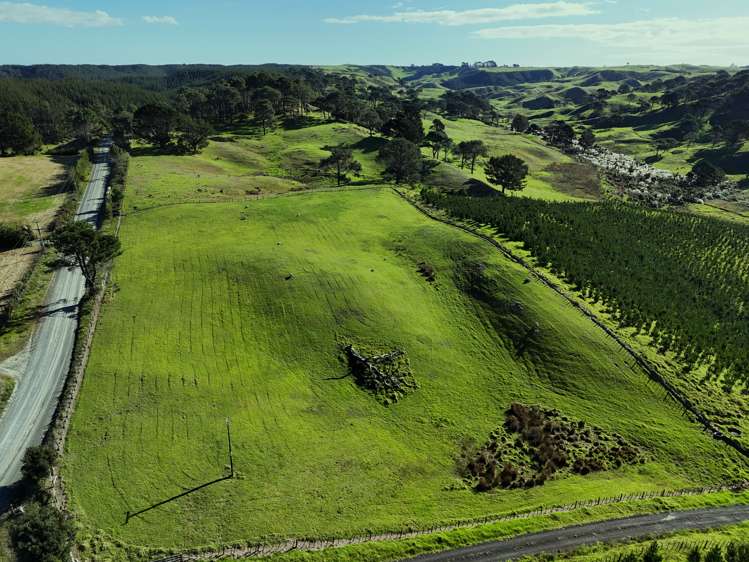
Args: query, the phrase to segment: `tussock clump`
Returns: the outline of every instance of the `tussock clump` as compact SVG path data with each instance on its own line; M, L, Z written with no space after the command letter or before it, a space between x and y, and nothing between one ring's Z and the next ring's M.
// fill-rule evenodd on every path
M359 386L373 393L385 405L397 402L406 395L416 390L418 385L414 377L406 353L398 349L387 352L383 352L371 349L357 348L350 344L344 347L349 368Z
M430 263L423 262L419 264L418 269L419 272L428 282L433 283L436 281L436 273L434 268Z
M465 447L461 459L461 473L479 492L499 488L528 488L542 485L553 476L571 473L585 475L590 473L618 468L623 465L644 462L644 457L638 448L630 445L620 436L607 434L601 429L589 426L583 421L574 421L560 415L559 411L513 403L506 413L504 426L492 432L487 442L480 447Z

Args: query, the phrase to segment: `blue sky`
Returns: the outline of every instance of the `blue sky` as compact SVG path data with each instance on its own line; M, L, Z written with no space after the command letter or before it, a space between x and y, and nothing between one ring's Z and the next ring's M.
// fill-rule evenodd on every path
M548 66L692 63L749 66L749 0L532 0L211 0L133 0L116 2L109 0L49 0L42 2L0 2L0 64L59 63L125 64L130 63L220 63L227 64L275 62L306 64L420 64L486 60L532 66Z

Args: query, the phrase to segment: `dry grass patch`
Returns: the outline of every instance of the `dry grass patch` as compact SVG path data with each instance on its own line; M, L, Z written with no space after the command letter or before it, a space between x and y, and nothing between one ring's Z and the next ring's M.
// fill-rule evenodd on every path
M50 223L65 198L61 188L65 182L67 164L72 164L71 160L39 155L40 156L22 156L6 158L0 158L0 222L33 223L38 222L43 227Z
M34 260L38 253L38 247L27 247L0 253L0 302L2 302L13 290L17 284L24 276L27 271L32 267Z

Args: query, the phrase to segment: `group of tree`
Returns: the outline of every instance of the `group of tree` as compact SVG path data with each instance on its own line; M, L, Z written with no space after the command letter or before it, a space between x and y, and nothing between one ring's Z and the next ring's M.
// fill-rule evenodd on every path
M17 560L21 562L58 562L68 559L74 538L74 528L69 518L53 505L50 494L47 488L47 483L56 461L56 455L53 449L46 445L28 448L24 455L22 467L24 504L22 513L14 515L9 524L9 538Z
M587 297L606 306L620 324L650 337L659 350L673 352L688 368L707 367L708 376L715 377L728 388L736 383L749 384L749 325L744 304L749 293L749 262L743 258L749 254L749 226L681 213L651 210L619 202L606 202L597 204L543 201L527 198L485 198L425 191L423 196L430 204L441 207L457 217L493 226L510 239L523 243L539 262L565 278ZM491 167L487 171L498 180L503 176Z
M26 225L4 224L0 222L0 252L17 249L27 245L34 237L30 227Z
M439 119L434 119L431 125L428 133L425 138L426 145L432 150L432 158L436 160L440 158L440 154L443 154L443 160L447 161L450 152L454 146L454 143L447 133L445 124Z
M441 97L441 108L445 114L451 117L458 117L488 121L492 121L496 119L498 115L488 100L481 97L469 90L461 90L457 91L448 91Z
M110 118L123 108L134 109L147 103L166 102L166 95L121 82L66 78L57 80L47 79L36 79L0 78L0 154L19 154L33 152L43 144L57 144L75 138L80 138L86 141L110 127Z
M325 150L329 151L331 155L320 162L320 168L325 171L332 170L335 176L336 182L339 187L349 182L348 174L360 175L362 168L361 164L354 158L353 149L343 144L337 146L325 147Z

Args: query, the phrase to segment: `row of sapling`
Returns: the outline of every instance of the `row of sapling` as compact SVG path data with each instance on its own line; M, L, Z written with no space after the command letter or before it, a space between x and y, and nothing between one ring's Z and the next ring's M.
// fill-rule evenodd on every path
M651 210L614 201L593 205L583 202L553 202L524 198L481 198L423 190L422 197L427 203L445 210L457 219L474 221L494 227L511 240L521 242L539 263L562 275L586 297L610 310L620 324L650 338L662 352L674 352L686 367L709 366L708 377L720 377L727 388L738 382L745 386L749 380L749 330L744 303L749 290L746 260L738 258L749 255L749 226L738 223L728 223L690 214Z

